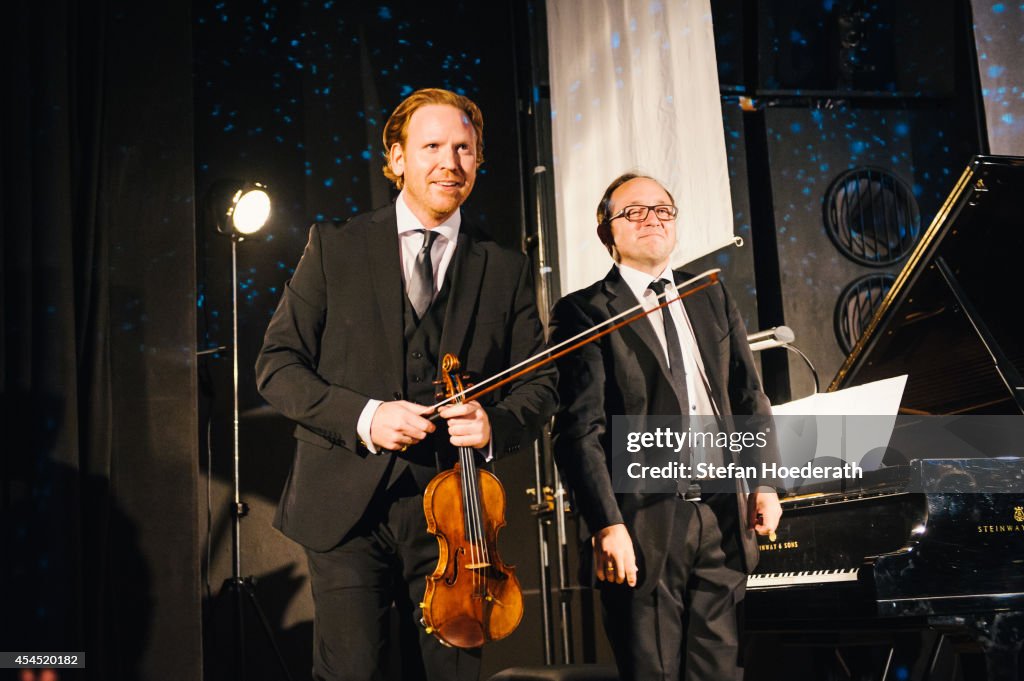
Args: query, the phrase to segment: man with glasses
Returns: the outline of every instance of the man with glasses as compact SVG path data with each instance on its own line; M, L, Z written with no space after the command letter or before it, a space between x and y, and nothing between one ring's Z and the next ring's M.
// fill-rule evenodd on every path
M612 419L613 415L672 416L680 423L704 415L716 420L731 415L770 416L770 406L757 376L740 313L722 285L716 285L667 306L562 358L558 363L560 407L555 426L555 458L573 494L593 553L580 564L592 568L601 596L606 629L622 679L733 679L739 677L738 605L743 599L746 577L757 562L756 532L766 535L776 529L782 510L774 489L751 483L749 495L737 479L728 491L718 487L711 493L683 480L673 493L616 493L612 475ZM691 276L670 268L670 258L676 244L676 207L670 193L654 179L630 173L613 180L597 207L597 233L616 263L604 279L557 302L552 315L552 343L559 342L642 303L648 311L676 295L674 287ZM779 460L775 442L770 437L766 447L746 450L738 457L744 466Z

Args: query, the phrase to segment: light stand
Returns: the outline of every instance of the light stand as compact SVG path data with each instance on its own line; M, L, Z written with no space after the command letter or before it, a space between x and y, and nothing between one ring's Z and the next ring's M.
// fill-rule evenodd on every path
M273 635L272 628L255 594L253 577L242 575L241 558L241 521L248 513L248 505L241 500L240 485L239 353L237 244L262 229L270 215L270 201L265 187L258 183L225 183L211 195L211 207L215 212L215 224L219 232L231 237L232 315L232 382L233 386L232 475L233 494L231 508L232 530L232 576L225 580L223 587L232 593L234 620L234 678L241 681L245 680L245 601L252 606L277 659L285 679L293 681L281 651Z

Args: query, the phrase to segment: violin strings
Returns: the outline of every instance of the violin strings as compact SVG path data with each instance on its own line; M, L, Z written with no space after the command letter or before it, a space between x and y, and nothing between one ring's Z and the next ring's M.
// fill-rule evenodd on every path
M463 533L466 540L469 544L469 550L468 565L476 565L479 561L474 534L475 521L474 517L473 496L470 486L470 481L473 477L472 462L467 453L467 447L459 446L458 451L460 466L460 484L462 497L463 517ZM477 591L477 575L475 569L469 568L471 582L473 590ZM458 404L463 402L463 398L459 397L454 401Z
M473 484L476 489L476 496L478 507L477 511L479 538L480 542L482 563L489 564L490 561L486 538L484 523L484 516L482 508L482 481L479 473L475 473L473 480ZM470 450L470 456L475 455ZM476 466L474 462L474 468L476 471Z
M468 449L467 454L472 463L474 474L469 483L473 486L473 498L475 503L474 514L474 522L476 534L476 540L478 543L478 564L483 564L487 563L486 540L483 529L483 521L482 502L480 496L479 479L479 475L476 468L473 449ZM486 589L485 573L482 569L478 571L478 577L477 582L478 594L483 595Z
M465 525L464 530L470 545L470 562L474 565L480 565L484 560L482 527L479 496L479 489L476 484L477 476L473 450L468 447L459 447L459 454L462 467L462 478L463 502ZM481 571L477 568L471 570L473 589L478 595L481 591ZM465 401L459 397L456 402L461 404Z
M478 391L483 387L536 361L548 354L553 353L592 333L598 329L611 324L643 308L642 303L634 307L595 325L570 338L540 352L494 375L456 393L437 403L432 407L436 410L450 403L460 401L471 391ZM721 272L721 268L713 268L673 287L676 292L701 280ZM686 293L674 299L665 301L662 305L668 304L682 298ZM666 287L665 291L659 297L671 295L670 287Z
M469 565L475 564L477 561L475 546L473 539L473 522L472 497L469 485L470 472L467 468L467 459L464 447L459 447L459 454L461 466L460 477L460 481L462 492L464 531L465 536L469 543L470 552L469 559Z
M468 532L471 548L472 560L473 564L480 565L484 560L484 553L482 537L482 529L479 494L479 490L476 484L477 477L473 449L466 447L460 447L460 457L463 462L463 475L468 503L468 511L466 515L469 528ZM481 572L477 569L473 569L473 581L474 591L479 593L481 589Z
M470 551L470 564L475 565L479 559L475 537L475 516L472 491L470 481L472 476L471 463L467 454L467 448L460 447L459 452L462 468L462 482L464 498L464 514L466 539L469 543ZM470 570L475 590L476 580L476 570Z

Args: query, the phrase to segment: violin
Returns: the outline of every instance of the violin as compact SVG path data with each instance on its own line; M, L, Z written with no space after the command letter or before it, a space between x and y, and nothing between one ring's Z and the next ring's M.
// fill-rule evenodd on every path
M424 493L424 508L428 532L436 537L439 545L439 561L433 573L427 577L424 599L421 604L422 622L428 632L447 645L462 648L472 648L506 637L516 629L523 615L523 600L521 588L513 567L502 563L496 546L497 533L505 524L506 495L502 485L490 471L477 469L474 449L460 446L457 463L452 469L440 473L429 483ZM465 390L459 361L455 355L447 354L442 358L442 379L444 398L453 403L462 403Z

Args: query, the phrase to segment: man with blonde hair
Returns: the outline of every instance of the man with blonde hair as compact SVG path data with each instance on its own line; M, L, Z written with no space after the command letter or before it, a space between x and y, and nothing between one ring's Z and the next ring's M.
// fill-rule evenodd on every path
M452 467L457 447L476 448L482 461L518 450L534 439L555 408L554 369L540 371L480 400L442 408L433 422L434 384L443 354L456 353L466 371L485 377L516 363L542 348L543 334L535 304L529 259L476 236L459 209L471 193L483 155L483 117L470 99L447 90L425 89L413 93L394 110L384 129L385 174L401 191L394 203L341 224L313 224L306 248L268 328L256 368L260 394L296 424L296 456L274 524L307 550L315 609L314 679L378 679L387 663L390 610L394 603L400 617L402 678L477 679L480 651L446 648L419 626L425 581L438 562L438 541L426 532L422 491L439 470Z

